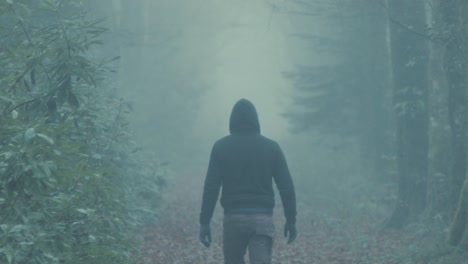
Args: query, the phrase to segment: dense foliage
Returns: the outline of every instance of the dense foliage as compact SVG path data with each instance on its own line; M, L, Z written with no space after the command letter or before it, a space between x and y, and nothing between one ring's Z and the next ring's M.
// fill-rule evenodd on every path
M350 160L355 169L353 173L341 172L332 180L326 179L331 193L354 194L347 199L342 199L338 204L356 203L356 198L367 193L366 201L377 200L379 209L385 208L390 204L394 211L385 210L387 215L381 217L387 228L407 228L409 233L417 233L427 229L436 242L453 246L452 250L468 250L468 173L467 168L468 112L468 44L468 2L461 0L387 0L383 1L363 0L354 0L318 1L295 1L289 12L302 18L298 21L311 27L296 27L302 40L314 48L309 52L309 61L287 74L295 87L296 97L292 109L287 115L296 129L315 141L311 148L320 148L318 163L323 164L323 156L327 155L327 164L320 167L315 164L310 170L322 169L320 174L331 175L345 164L340 157ZM351 178L367 192L355 192L349 182ZM448 253L435 246L422 248L442 254ZM378 190L384 186L385 191L373 195L371 190ZM337 152L329 156L323 149ZM318 24L327 29L321 30L313 27ZM327 148L321 147L318 143L326 142ZM346 146L350 153L343 152ZM313 183L321 183L314 178Z
M129 263L134 261L136 228L147 221L154 219L161 187L164 183L164 166L142 154L134 143L125 122L131 107L117 97L112 82L107 79L113 74L112 61L118 58L100 62L93 53L101 35L106 29L100 26L101 20L94 20L86 8L86 1L24 0L0 2L0 60L2 64L0 73L0 263Z

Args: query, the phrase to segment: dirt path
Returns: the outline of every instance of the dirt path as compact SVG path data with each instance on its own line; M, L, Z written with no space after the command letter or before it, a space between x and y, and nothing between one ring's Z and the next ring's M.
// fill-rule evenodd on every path
M336 224L323 221L312 221L320 210L303 196L298 194L298 237L293 245L286 245L286 239L282 237L284 218L279 197L276 197L277 203L275 210L275 218L276 232L273 264L308 264L312 263L325 264L380 263L399 263L398 259L392 259L391 257L400 241L398 234L377 232L375 228L362 222L347 222ZM159 222L155 225L144 230L144 240L141 264L156 264L160 263L169 264L218 264L223 263L222 248L222 209L218 202L211 225L213 240L211 248L206 248L199 242L197 237L199 228L198 220L205 169L198 169L177 177L165 191L166 195Z

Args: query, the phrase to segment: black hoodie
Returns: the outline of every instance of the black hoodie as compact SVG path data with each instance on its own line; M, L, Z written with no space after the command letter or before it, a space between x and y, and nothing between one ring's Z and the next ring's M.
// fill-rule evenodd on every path
M286 220L294 224L296 217L296 203L294 187L284 155L280 147L276 142L261 135L258 117L255 107L251 102L245 99L241 99L235 105L230 116L230 130L231 134L217 141L212 148L209 165L205 181L200 218L200 224L209 224L214 210L221 185L222 187L221 204L226 211L248 209L264 211L272 211L275 204L273 186L272 182L275 182L282 200Z

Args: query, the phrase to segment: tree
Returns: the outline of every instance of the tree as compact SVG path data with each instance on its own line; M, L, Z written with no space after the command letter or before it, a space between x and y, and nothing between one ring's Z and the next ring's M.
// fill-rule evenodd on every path
M92 56L95 46L101 43L99 38L107 29L100 24L101 20L91 19L85 1L24 0L0 2L0 57L1 65L0 80L0 262L9 264L32 263L128 263L134 259L135 247L135 230L147 220L154 220L160 189L163 183L160 164L143 160L136 150L126 126L129 109L125 102L117 98L113 84L109 79L113 74L109 60L101 61Z
M396 122L397 155L398 187L398 199L396 207L387 223L388 227L400 227L413 220L425 209L427 192L428 159L428 40L418 33L425 32L427 27L426 23L425 0L419 0L410 1L400 0L388 1L389 18L393 21L390 25L392 61L394 92L394 106Z
M448 0L439 3L439 9L444 25L442 32L442 38L444 39L445 49L444 63L446 74L448 89L448 98L449 120L451 132L452 157L451 172L451 201L454 206L459 197L465 178L467 167L467 148L466 139L467 127L466 114L468 113L467 98L468 95L466 85L466 58L463 56L467 51L464 46L465 38L463 30L464 17L467 15L461 7L464 1L456 0Z
M389 50L387 40L387 21L383 7L374 1L361 0L359 1L329 1L309 3L301 2L299 7L306 11L292 13L310 16L325 24L326 29L320 35L309 32L297 35L302 39L311 43L320 55L327 54L330 58L321 59L321 64L316 65L311 61L310 65L298 66L296 71L290 72L286 75L292 80L297 92L295 99L295 105L301 107L300 111L291 111L287 114L296 131L300 132L310 129L318 131L323 135L336 135L357 143L360 149L360 155L361 167L369 171L373 179L382 179L385 172L383 168L385 154L389 152L389 145L384 142L391 142L391 123L389 103L390 79Z
M208 85L204 82L203 77L204 64L212 54L213 50L208 53L201 54L209 49L206 41L203 41L204 50L198 47L201 38L196 35L186 34L191 24L189 20L192 15L193 7L199 4L195 1L189 1L182 5L176 2L166 1L138 0L127 1L119 0L102 0L91 4L101 13L113 18L108 38L112 40L105 43L105 47L118 51L121 58L120 70L118 75L119 83L119 93L130 101L133 109L130 122L135 131L135 137L136 141L146 146L145 150L149 150L175 162L188 162L199 147L192 143L198 141L190 129L194 124L199 100ZM195 65L196 58L199 64Z
M447 75L447 79L449 94L448 104L452 143L451 191L450 208L456 209L449 235L449 243L454 246L459 245L466 250L468 250L468 184L467 157L468 121L467 117L468 107L467 103L468 97L468 17L468 5L467 1L450 0L446 1L438 1L438 6L445 25L442 36L445 41L445 58L444 62Z

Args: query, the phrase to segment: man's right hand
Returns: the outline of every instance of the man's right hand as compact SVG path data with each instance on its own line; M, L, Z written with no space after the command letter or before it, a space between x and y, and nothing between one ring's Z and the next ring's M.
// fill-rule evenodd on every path
M199 239L202 244L206 247L210 247L211 241L211 233L209 224L205 224L207 225L202 225L200 226Z
M287 221L284 227L284 237L287 237L289 233L289 237L288 239L287 244L291 244L296 238L297 236L297 232L295 223L291 223Z

